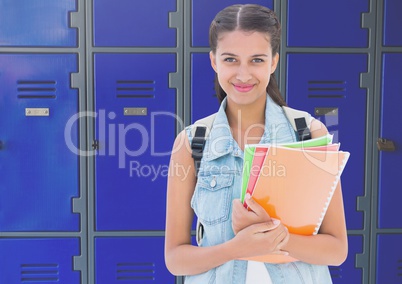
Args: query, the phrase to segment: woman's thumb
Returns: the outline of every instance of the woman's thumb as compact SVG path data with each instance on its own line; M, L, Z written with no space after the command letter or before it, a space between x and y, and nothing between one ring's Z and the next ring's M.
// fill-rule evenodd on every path
M269 215L268 214L268 213L248 194L247 194L245 198L245 201L249 209L258 215L265 214Z

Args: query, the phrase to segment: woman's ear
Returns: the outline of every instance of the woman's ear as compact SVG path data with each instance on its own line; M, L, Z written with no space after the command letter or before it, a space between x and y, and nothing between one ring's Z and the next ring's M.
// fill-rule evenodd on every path
M279 60L279 53L276 53L275 56L273 56L271 64L271 74L274 73L277 67Z
M210 51L209 53L211 65L215 72L217 73L216 61L216 57L214 53L212 52L214 51Z

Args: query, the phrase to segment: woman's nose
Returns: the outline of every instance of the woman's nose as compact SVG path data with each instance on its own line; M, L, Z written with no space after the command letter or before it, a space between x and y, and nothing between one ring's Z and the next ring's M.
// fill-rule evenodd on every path
M247 65L245 64L240 64L237 70L236 79L238 79L240 81L245 83L246 82L250 80L252 76L251 75L250 71Z

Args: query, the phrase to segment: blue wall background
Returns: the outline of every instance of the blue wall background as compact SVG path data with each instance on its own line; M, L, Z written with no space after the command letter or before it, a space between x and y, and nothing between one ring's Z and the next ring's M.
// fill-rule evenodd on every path
M167 167L170 149L176 135L185 125L216 111L219 105L214 91L214 74L209 64L208 27L215 14L227 5L248 1L176 0L157 1L65 0L0 0L0 283L122 283L182 283L183 279L170 274L165 267L163 253ZM281 60L277 75L282 93L290 106L306 110L325 123L338 142L352 154L342 180L349 239L349 257L342 266L330 268L334 283L402 283L402 251L402 191L397 178L402 171L401 137L399 109L402 105L402 19L399 15L402 5L399 0L340 0L331 2L316 0L261 0L252 2L273 8L280 18L283 29L283 41L280 52ZM382 142L389 151L377 147L378 138ZM143 200L150 200L154 205L151 209ZM395 149L387 148L393 142Z

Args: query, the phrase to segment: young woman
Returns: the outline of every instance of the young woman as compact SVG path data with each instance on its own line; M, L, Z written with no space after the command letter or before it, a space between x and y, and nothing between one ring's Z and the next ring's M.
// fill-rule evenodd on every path
M336 189L318 234L313 236L305 236L290 234L284 225L273 219L251 198L246 201L252 211L245 209L239 200L242 170L244 145L252 143L279 143L297 141L296 136L280 106L286 105L280 94L273 74L278 64L280 39L280 24L275 14L265 7L248 4L230 6L218 13L210 26L210 60L219 82L217 90L221 105L206 143L200 169L196 175L190 145L192 140L191 125L179 134L173 146L168 182L165 257L167 267L174 275L186 275L185 283L259 283L320 283L331 283L327 265L341 265L347 256L347 237L342 196L340 185ZM290 256L300 261L276 264L239 260L270 253ZM194 212L204 228L201 246L192 245L191 230ZM314 119L310 125L313 139L328 132L322 123Z

